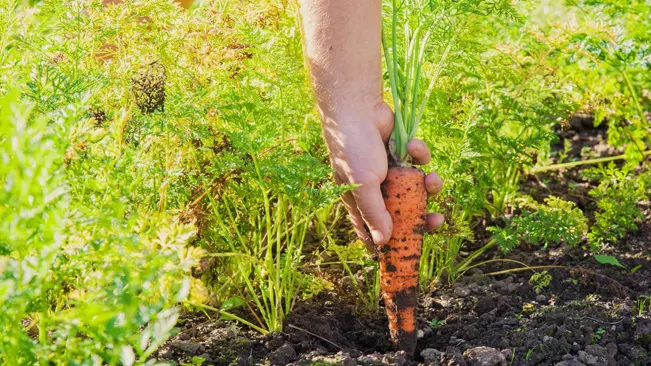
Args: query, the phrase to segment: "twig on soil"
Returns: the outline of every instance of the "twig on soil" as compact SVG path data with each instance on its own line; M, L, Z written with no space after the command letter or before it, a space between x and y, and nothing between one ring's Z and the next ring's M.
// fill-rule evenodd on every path
M266 329L259 327L252 323L246 320L235 315L220 309L215 308L204 304L196 303L185 302L185 304L194 307L204 310L208 310L213 311L229 318L230 318L250 327L264 335L268 335L270 333Z
M626 153L621 155L599 158L580 161L565 163L556 164L547 166L539 167L535 167L529 170L529 174L533 174L548 171L566 168L572 168L578 166L591 164L595 164L613 161L626 159ZM642 154L643 159L647 156L651 155L651 149L646 151L640 151L641 156Z
M306 330L297 326L290 324L289 323L288 327L291 328L304 332L310 335L328 343L343 351L345 349L344 348L329 340L323 337Z
M586 316L582 316L584 317L572 318L579 321L585 319L591 320L597 322L608 325L616 325L622 322L623 322L624 319L614 322L608 322L590 317Z
M492 276L509 273L521 271L531 270L542 269L566 269L569 267L565 266L560 266L553 265L549 266L531 266L519 268L510 269L489 273L485 275L488 276Z

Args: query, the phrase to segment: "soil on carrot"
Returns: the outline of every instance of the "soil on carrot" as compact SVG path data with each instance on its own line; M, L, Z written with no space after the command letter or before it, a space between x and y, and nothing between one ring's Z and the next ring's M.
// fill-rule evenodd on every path
M154 357L160 360L194 364L202 357L204 365L546 365L651 365L651 229L649 219L605 253L617 257L623 268L598 263L591 254L582 248L521 246L509 253L508 258L534 266L564 266L551 269L532 282L532 270L495 275L498 271L516 267L508 263L494 262L472 270L454 284L443 284L420 295L418 318L418 343L415 359L409 361L402 352L392 352L387 322L381 302L375 316L359 315L350 298L324 291L309 302L299 304L287 318L284 333L264 336L202 313L188 313L183 315L178 325L178 334L164 344ZM521 191L539 199L553 195L575 202L590 218L596 206L587 193L594 186L575 171L563 171L526 178ZM561 133L561 137L573 140L568 159L588 154L597 154L604 139L604 130L591 128L575 120L572 129ZM492 250L481 259L504 258L503 254ZM643 207L648 219L651 214L649 207ZM562 141L555 149L563 151Z

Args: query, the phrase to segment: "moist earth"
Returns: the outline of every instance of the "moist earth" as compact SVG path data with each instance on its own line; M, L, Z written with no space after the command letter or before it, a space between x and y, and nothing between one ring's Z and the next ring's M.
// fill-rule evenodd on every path
M495 365L549 365L570 366L593 365L651 365L651 268L649 249L651 234L650 211L648 206L642 206L648 219L605 253L616 257L625 268L600 264L584 248L552 247L546 249L523 245L510 252L508 258L533 266L564 266L547 270L552 277L548 285L538 289L530 282L532 271L494 273L519 266L502 262L493 262L471 270L454 284L439 284L419 297L419 338L415 358L410 360L403 352L392 352L388 332L387 320L381 302L375 315L360 315L352 301L335 293L323 292L308 302L300 303L286 319L284 332L265 336L218 319L218 315L199 313L184 313L177 326L178 332L157 351L153 358L196 365L202 358L204 365ZM594 185L580 176L578 169L550 173L526 179L521 190L539 200L552 194L576 203L591 218L596 206L587 193ZM605 147L605 130L590 128L591 124L574 119L570 130L559 132L560 137L573 141L568 156L576 158L588 150L593 157L617 154ZM505 257L496 250L484 254L483 260ZM470 245L469 251L482 245L478 242ZM557 151L564 151L561 143L553 147ZM477 238L486 237L480 227Z

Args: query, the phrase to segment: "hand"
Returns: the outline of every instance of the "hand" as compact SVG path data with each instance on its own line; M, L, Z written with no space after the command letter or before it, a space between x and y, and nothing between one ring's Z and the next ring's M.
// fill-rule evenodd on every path
M393 129L394 114L391 109L384 101L377 105L347 114L337 118L324 115L323 130L330 154L331 165L335 171L335 179L338 184L356 184L358 188L344 194L343 199L346 207L351 217L354 228L360 240L364 241L371 252L375 252L375 246L386 244L391 237L393 225L390 215L386 210L380 186L386 177L388 169L388 160L386 150L386 145ZM415 165L426 165L431 159L431 152L423 141L414 139L406 147ZM425 176L425 185L429 195L437 194L443 186L442 178L434 172ZM426 220L428 232L438 228L444 221L443 214L429 213Z

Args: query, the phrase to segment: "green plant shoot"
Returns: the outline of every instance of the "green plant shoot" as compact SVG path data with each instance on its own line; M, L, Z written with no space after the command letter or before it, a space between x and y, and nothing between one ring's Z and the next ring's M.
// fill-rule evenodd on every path
M404 21L404 43L402 52L399 52L398 45L399 13L402 9L406 12L411 9L405 2L399 4L399 0L393 0L390 33L391 43L389 47L386 33L382 31L382 42L392 94L395 112L394 129L392 133L389 145L392 161L389 163L399 166L409 164L409 156L407 152L407 143L414 138L424 111L437 79L441 72L446 59L454 42L454 38L450 41L441 58L439 63L435 65L425 94L419 97L424 72L423 67L427 46L431 33L428 26L420 25L412 30L408 22Z

